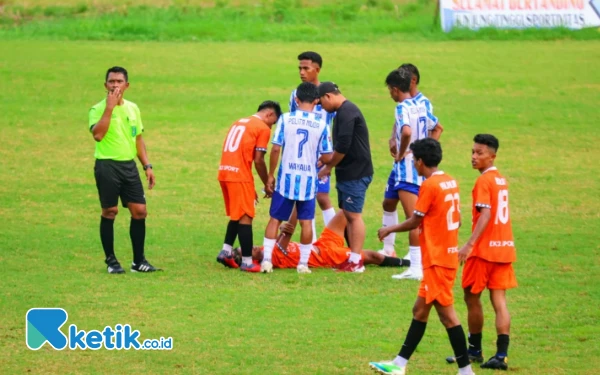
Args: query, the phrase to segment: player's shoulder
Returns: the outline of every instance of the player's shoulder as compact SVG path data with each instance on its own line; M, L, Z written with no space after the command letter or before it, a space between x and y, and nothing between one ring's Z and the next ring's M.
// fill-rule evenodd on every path
M290 96L292 99L296 97L296 93L297 89L293 89L291 92L291 95Z
M97 110L101 109L103 110L106 106L106 99L104 99L95 104L90 107L90 110Z
M123 98L124 104L126 106L134 109L139 110L139 108L137 104L131 101L124 99Z
M413 100L414 101L418 103L424 103L428 104L431 103L430 99L425 95L421 92L419 92L416 96L412 98Z

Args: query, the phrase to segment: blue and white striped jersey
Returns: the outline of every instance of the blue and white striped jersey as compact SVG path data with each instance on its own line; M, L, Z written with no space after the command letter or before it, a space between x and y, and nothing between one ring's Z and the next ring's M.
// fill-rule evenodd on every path
M332 124L333 123L333 119L335 116L335 112L331 113L329 113L325 110L322 108L321 104L317 104L314 108L312 112L319 113L326 119L328 124ZM289 112L293 112L297 110L297 105L295 100L296 94L296 90L293 90L290 97L289 106Z
M323 115L319 113L296 110L296 111L282 114L277 124L272 143L282 147L281 161L276 182L275 190L288 200L307 201L315 198L316 193L318 172L317 167L318 156L322 154L333 153L329 123Z
M429 99L424 95L420 92L415 96L415 97L411 98L418 103L422 103L426 107L427 111L427 116L431 122L435 123L434 127L439 123L438 118L434 116L433 111L433 107Z
M428 131L433 130L437 124L437 119L430 117L425 102L413 99L407 99L397 104L395 112L395 118L396 140L398 149L400 148L401 140L402 128L408 125L411 129L411 139L409 145L415 141L428 137ZM403 182L411 183L420 186L423 181L423 177L419 176L413 162L413 156L410 152L405 158L398 162L394 163L394 169L396 177L396 183Z

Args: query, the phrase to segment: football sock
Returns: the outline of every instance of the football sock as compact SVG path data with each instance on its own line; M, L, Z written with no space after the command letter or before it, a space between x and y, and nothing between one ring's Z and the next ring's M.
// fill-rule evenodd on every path
M222 250L225 251L228 256L230 256L232 254L232 250L233 250L232 246L228 244L224 244Z
M383 267L393 267L410 266L410 261L394 257L391 257L385 256L383 262L378 266Z
M264 238L263 243L263 261L266 261L271 262L273 249L277 240L273 239Z
M500 358L504 358L507 357L508 352L509 340L509 335L503 334L497 336L497 350L496 357Z
M252 257L253 242L253 238L252 225L250 224L239 224L238 229L238 234L240 245L242 252L242 257Z
M352 252L351 254L350 252L349 261L352 263L357 264L359 263L361 259L361 255L357 253Z
M471 366L470 364L464 367L460 368L459 369L459 375L473 375L473 371Z
M312 243L316 242L317 240L316 222L315 218L314 220L313 218L311 222L312 228Z
M482 333L472 334L474 333L469 333L468 342L468 349L469 353L474 354L480 354L482 349L481 345L482 337Z
M111 257L109 256L114 256L114 219L109 219L102 216L101 215L100 232L101 241L106 258Z
M238 234L238 231L239 221L236 221L230 220L227 226L226 235L225 234L224 244L228 245L231 247L233 246L235 241Z
M467 345L464 330L460 324L456 326L447 329L447 333L459 368L463 368L470 365L470 362L467 351Z
M249 266L252 266L252 258L251 256L249 257L242 257L242 264Z
M427 323L419 321L413 319L409 329L404 343L398 355L398 356L409 360L422 338L425 332Z
M410 268L422 272L421 255L421 250L420 246L410 246L409 249L410 259L411 263Z
M312 250L312 244L300 244L300 259L299 264L306 265L308 265L308 261Z
M383 227L388 227L393 225L398 224L398 218L397 211L391 212L384 211L382 221ZM383 239L383 248L386 252L390 252L394 251L395 240L396 238L396 232L389 234L389 235Z
M322 212L324 222L325 228L334 216L335 216L336 212L334 208L332 207L330 207L330 208L323 211Z
M144 259L144 247L146 230L145 219L137 219L131 218L130 225L130 236L132 244L134 258L133 263L137 264L141 263Z
M400 356L397 356L393 361L394 364L399 367L406 367L407 363L408 363L408 359L404 358Z

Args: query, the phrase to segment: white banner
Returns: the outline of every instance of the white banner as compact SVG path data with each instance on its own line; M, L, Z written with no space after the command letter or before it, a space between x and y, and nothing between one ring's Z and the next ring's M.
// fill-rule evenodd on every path
M600 26L600 0L440 0L441 23L443 31L447 32L454 28L466 28L476 30L483 27L502 28L552 28L563 27L571 29L580 29L586 27Z

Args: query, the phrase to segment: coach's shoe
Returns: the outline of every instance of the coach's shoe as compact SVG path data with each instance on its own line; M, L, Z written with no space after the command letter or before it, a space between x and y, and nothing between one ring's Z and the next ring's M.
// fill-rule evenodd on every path
M273 264L269 261L267 261L263 260L260 266L260 272L265 273L272 273L273 271Z
M385 256L392 257L397 257L395 250L387 251L389 250L382 249L377 252Z
M225 250L221 250L218 255L216 259L217 261L218 262L229 268L239 268L238 264L235 261L235 260L231 254Z
M358 263L354 263L347 260L343 263L337 267L337 272L344 272L361 273L365 271L364 263L362 259Z
M131 272L145 272L143 273L151 272L162 271L162 269L154 267L145 259L143 261L138 264L132 263L131 270Z
M308 274L312 273L312 272L307 265L301 264L300 263L297 267L297 272L300 274Z
M480 367L484 369L508 370L508 359L507 357L501 358L496 356L492 356L487 362L483 363Z
M261 272L261 266L256 263L252 263L251 265L247 265L243 263L242 264L239 269L243 272L257 273Z
M469 361L472 363L482 363L484 360L483 354L480 350L479 354L473 354L470 352L468 353ZM456 359L454 356L450 356L446 358L446 363L451 364L456 363Z
M422 271L417 269L409 268L409 269L402 273L401 274L393 275L392 278L400 280L405 279L418 280L422 280L423 276L423 275Z
M380 374L389 375L405 375L406 371L406 367L400 367L396 365L391 361L384 361L380 362L370 362L369 365L371 369Z
M122 267L118 261L115 256L108 256L110 257L106 258L105 262L107 265L107 272L110 274L121 274L125 273L125 271Z

